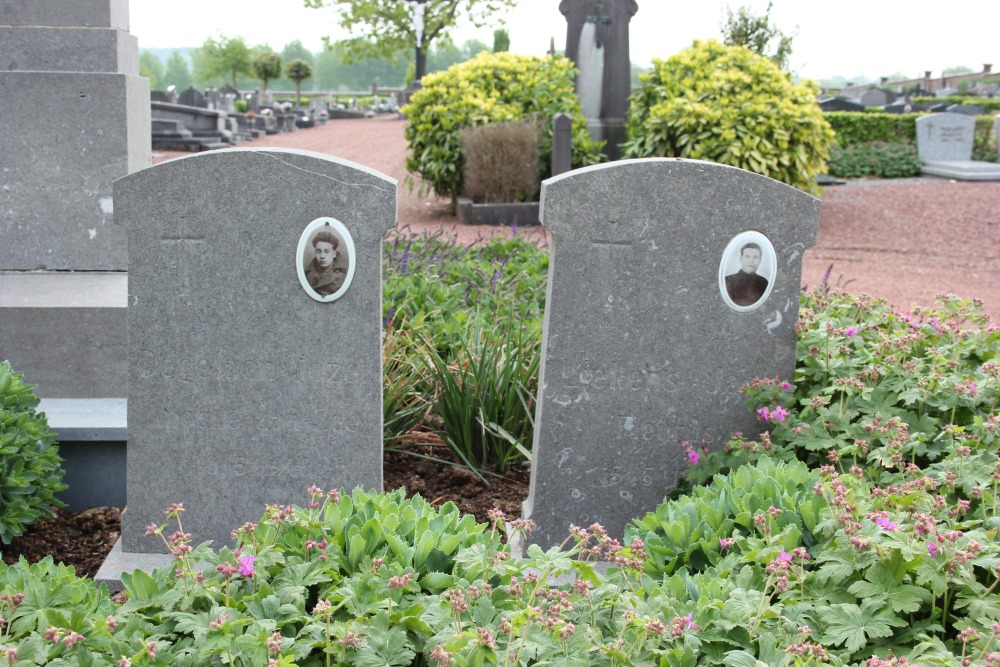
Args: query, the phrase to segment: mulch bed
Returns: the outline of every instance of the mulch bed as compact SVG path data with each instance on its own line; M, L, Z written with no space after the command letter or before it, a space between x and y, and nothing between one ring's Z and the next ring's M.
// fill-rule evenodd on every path
M384 456L384 485L386 489L406 488L408 496L419 494L437 507L451 500L464 512L474 514L479 521L486 522L486 513L495 506L511 516L520 516L521 504L528 492L530 474L528 470L518 470L503 476L485 475L488 485L469 470L443 461L436 461L390 450ZM31 563L51 555L55 561L73 566L80 576L94 577L119 536L121 509L114 507L98 507L75 513L59 512L55 518L41 520L30 526L26 532L6 547L0 546L4 563L15 563L22 554ZM425 455L443 459L449 458L446 447L425 447L420 450Z

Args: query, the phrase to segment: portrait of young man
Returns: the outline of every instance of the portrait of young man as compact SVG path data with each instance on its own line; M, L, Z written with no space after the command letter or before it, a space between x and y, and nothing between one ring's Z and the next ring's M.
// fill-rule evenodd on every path
M748 242L740 245L739 263L741 268L736 272L725 276L725 285L728 296L735 305L743 307L752 306L760 300L767 290L769 281L758 273L763 257L763 253L760 244L753 242Z
M328 296L337 292L343 284L346 276L346 271L341 264L337 261L342 244L340 238L328 227L323 227L313 235L311 242L313 250L313 258L306 270L306 278L311 288L318 294L322 296Z

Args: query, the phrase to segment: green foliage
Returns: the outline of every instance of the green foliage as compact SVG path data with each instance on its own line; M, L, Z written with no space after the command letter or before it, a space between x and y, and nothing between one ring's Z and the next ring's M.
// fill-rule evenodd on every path
M916 119L923 115L919 113L903 114L890 114L882 112L857 113L853 112L825 112L824 116L834 131L837 145L842 149L855 144L866 144L872 142L916 142Z
M266 95L268 88L268 83L280 77L282 72L282 63L281 56L272 50L267 49L259 52L255 57L253 61L252 68L255 76L263 82L263 90Z
M153 53L147 50L143 50L140 54L139 64L140 68L139 74L150 79L150 90L160 90L164 79L164 70L163 65L159 58Z
M494 469L502 473L514 462L528 458L533 435L534 398L536 394L538 368L540 360L540 329L525 330L515 321L495 319L492 326L477 325L465 334L453 354L439 352L431 339L425 342L438 391L431 412L439 420L441 437L457 460L479 474L484 469Z
M634 537L644 539L649 554L645 566L646 572L656 576L671 575L684 568L689 572L701 572L718 565L727 552L720 540L727 538L740 542L738 547L755 560L770 560L781 550L791 551L800 546L813 544L813 534L827 503L812 490L820 476L800 462L774 462L764 455L752 466L746 465L723 476L718 474L705 486L696 486L690 494L665 502L641 519L636 519L626 530L626 543ZM762 531L768 539L764 541L754 535Z
M915 97L910 100L914 103L923 104L936 104L943 103L982 106L988 114L996 111L1000 111L1000 98L973 97L965 96L946 96L944 97Z
M187 60L181 52L175 50L171 54L167 61L166 70L163 76L163 89L173 84L179 92L191 87L192 81L189 65Z
M494 30L493 36L494 38L492 51L495 53L509 51L510 49L510 36L508 31L502 27L498 29Z
M232 86L237 86L238 75L252 75L252 52L241 37L229 38L221 35L218 38L207 38L201 47L195 50L193 54L194 68L194 79L199 82L206 83L218 80L227 80Z
M463 128L497 122L508 122L529 118L550 119L558 111L573 115L573 167L595 164L600 159L599 144L589 137L574 89L574 70L571 62L564 58L542 58L504 53L482 53L469 61L449 68L446 72L426 75L422 87L402 110L410 120L404 132L410 146L406 162L407 170L421 177L421 193L432 188L439 196L454 197L460 194L463 165L461 150L461 135ZM544 122L544 135L539 151L542 174L551 172L551 122Z
M329 5L339 12L339 25L352 37L339 43L350 63L370 58L388 58L404 49L412 51L418 43L410 3L382 0L304 0L305 6L318 8ZM496 21L499 12L514 5L515 0L427 0L423 5L423 30L419 46L426 52L431 44L438 38L447 38L449 32L461 19L478 29Z
M369 90L373 82L378 81L381 86L396 87L403 87L406 82L404 78L406 67L412 57L411 50L400 51L387 58L372 58L349 63L345 61L345 48L338 43L332 45L317 55L314 82L316 87L321 90L334 90L341 88L351 91Z
M63 471L54 434L49 429L44 414L37 412L38 400L34 393L35 386L26 384L21 373L15 373L8 361L0 363L0 543L9 544L12 539L23 533L25 528L41 518L54 516L56 508L66 506L54 495L67 487L63 482Z
M314 74L311 65L305 61L300 59L295 59L286 64L284 70L285 76L294 82L296 91L296 100L301 104L301 85L303 81L309 78Z
M238 113L246 113L248 107L248 103L246 99L237 99L234 104L235 108Z
M762 16L755 15L749 6L740 6L735 15L730 7L726 7L727 17L721 27L724 44L728 46L743 46L760 55L767 57L782 69L787 70L792 47L792 36L785 34L771 23L770 13L774 3L769 1L767 8Z
M833 133L821 112L815 98L817 90L812 82L793 84L789 76L771 61L743 47L725 46L713 41L696 41L693 46L664 61L654 60L652 72L642 77L642 87L632 98L623 153L627 157L679 157L704 160L726 164L762 174L810 192L815 192L814 176L823 172Z
M836 144L831 150L828 165L828 173L833 176L844 178L863 178L867 177L886 178L894 178L916 176L920 174L922 165L915 144L908 142L879 142L851 144L843 148Z
M282 63L287 64L294 60L301 60L313 66L316 60L315 55L302 44L301 40L293 40L285 45L282 49L280 54ZM282 71L278 78L272 83L272 89L287 91L295 87L295 82Z

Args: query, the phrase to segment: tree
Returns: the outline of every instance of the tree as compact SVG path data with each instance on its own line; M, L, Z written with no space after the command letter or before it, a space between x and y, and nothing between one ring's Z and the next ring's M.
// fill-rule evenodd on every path
M498 28L493 32L494 39L492 52L496 53L509 51L510 47L510 37L508 31L503 28Z
M304 61L315 69L315 59L314 54L305 47L300 40L294 40L285 45L281 51L281 58L283 63L288 63L296 59ZM286 91L294 87L294 82L283 74L278 80L274 81L272 87L273 89Z
M793 35L787 35L771 23L770 13L774 3L770 1L763 16L754 15L749 7L741 6L735 14L727 5L727 19L720 27L723 37L723 43L728 46L744 46L758 54L769 58L787 72L789 58L791 53ZM773 52L769 48L773 43Z
M203 45L194 51L194 78L203 84L220 79L229 81L233 86L237 86L237 79L240 74L253 75L251 50L241 37L229 38L222 36L218 38L207 38Z
M948 76L961 74L968 73L972 73L973 69L969 67L965 66L952 66L954 67L949 67L942 70L942 76Z
M150 90L158 90L163 81L164 70L160 59L153 53L147 50L143 50L140 55L139 64L139 71L140 75L150 79Z
M181 91L187 89L192 83L192 79L188 61L180 51L174 50L167 61L166 68L163 78L164 88L171 85L175 86L177 90Z
M285 65L285 73L286 77L293 81L296 89L295 104L298 105L300 100L301 82L313 76L313 70L310 64L300 59L295 59Z
M252 66L255 76L263 82L263 91L265 95L268 90L268 82L280 78L282 71L282 60L281 56L269 48L265 48L258 52L253 61Z
M416 49L418 74L424 71L423 55L433 40L447 36L461 17L477 28L496 21L498 11L515 6L516 0L425 0L421 1L423 29L419 41L414 23L411 2L400 0L303 0L305 6L317 8L327 6L335 7L340 13L340 24L352 37L340 42L344 47L347 61L352 62L369 58L386 58L403 49Z

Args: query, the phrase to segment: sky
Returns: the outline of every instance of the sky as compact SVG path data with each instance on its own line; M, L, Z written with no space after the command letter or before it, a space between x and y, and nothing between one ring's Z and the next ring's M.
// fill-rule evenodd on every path
M870 79L901 73L916 79L929 69L936 78L946 67L965 66L979 73L984 63L994 63L993 72L1000 72L1000 44L996 37L1000 19L1000 7L995 0L950 0L944 5L918 8L917 3L898 0L839 0L835 2L815 2L808 0L773 0L772 20L783 32L794 34L791 68L798 76L816 79L865 76ZM243 37L249 45L267 44L279 52L284 45L298 38L309 50L320 51L324 34L335 40L348 36L337 23L338 13L335 8L306 9L301 0L270 0L250 3L245 0L130 0L130 32L138 38L140 48L175 48L200 46L208 36ZM630 52L632 62L645 67L655 58L665 59L699 39L719 38L727 7L747 6L760 15L767 9L767 0L638 0L639 9L630 26ZM565 48L566 22L558 10L559 0L519 0L517 7L503 14L514 52L543 56L554 37L557 50ZM461 25L452 36L458 44L473 37L491 45L494 26L479 30Z

